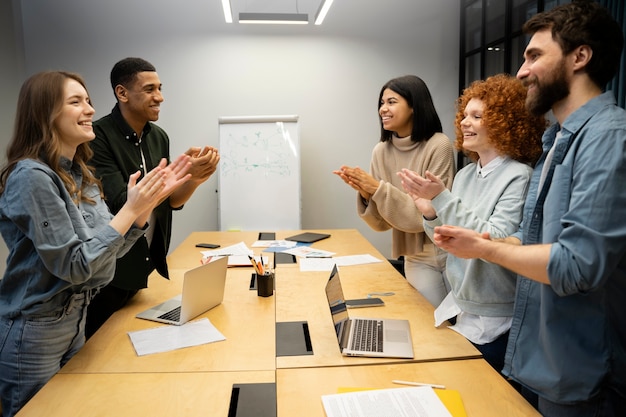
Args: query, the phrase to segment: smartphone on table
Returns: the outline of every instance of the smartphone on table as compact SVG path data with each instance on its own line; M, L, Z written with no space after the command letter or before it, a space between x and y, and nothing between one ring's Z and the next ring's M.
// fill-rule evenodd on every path
M384 301L380 298L374 298L350 299L345 300L345 303L348 308L375 307L373 306L384 306Z

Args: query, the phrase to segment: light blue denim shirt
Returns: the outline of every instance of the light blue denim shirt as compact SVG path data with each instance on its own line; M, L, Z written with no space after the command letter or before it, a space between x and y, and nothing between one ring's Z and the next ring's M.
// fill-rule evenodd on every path
M545 285L522 277L518 279L514 315L503 373L522 383L550 401L564 403L586 400L597 394L603 382L609 382L626 393L626 120L626 112L615 105L613 93L608 92L591 100L567 118L563 124L552 162L555 166L553 178L545 181L543 194L537 189L545 155L554 142L559 126L551 126L543 136L544 155L534 170L525 204L521 238L524 244L552 243L547 270L551 286Z
M112 216L102 198L96 185L83 189L83 193L95 201L95 205L81 202L78 206L73 202L60 177L46 165L36 160L21 160L8 177L5 190L0 197L0 231L9 250L5 274L0 283L0 317L12 318L21 315L33 316L46 315L64 305L72 294L100 288L113 278L116 257L122 256L143 233L141 229L131 228L126 237L122 236L109 225ZM61 164L73 177L78 185L82 184L82 177L79 169L66 159L62 159Z

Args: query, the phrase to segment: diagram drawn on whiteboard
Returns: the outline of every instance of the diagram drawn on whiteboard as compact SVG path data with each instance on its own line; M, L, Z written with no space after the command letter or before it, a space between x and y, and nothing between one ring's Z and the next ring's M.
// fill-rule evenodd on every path
M301 228L300 169L300 147L298 121L297 116L255 116L251 117L224 117L219 119L219 149L220 153L219 172L219 224L221 230L296 230Z
M289 131L283 122L256 124L253 131L244 128L238 129L231 127L230 131L226 136L222 146L227 146L221 149L221 174L226 177L231 177L235 178L250 174L268 177L289 177L297 174L297 166L294 166L294 161L298 161L296 145Z

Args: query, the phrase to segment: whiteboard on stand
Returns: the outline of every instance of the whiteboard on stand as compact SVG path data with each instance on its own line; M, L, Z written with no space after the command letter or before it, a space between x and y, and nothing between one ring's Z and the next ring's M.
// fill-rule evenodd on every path
M260 231L293 230L301 229L300 153L298 115L279 116L220 117L218 121L219 129L219 149L220 155L218 185L218 206L220 230L256 230Z

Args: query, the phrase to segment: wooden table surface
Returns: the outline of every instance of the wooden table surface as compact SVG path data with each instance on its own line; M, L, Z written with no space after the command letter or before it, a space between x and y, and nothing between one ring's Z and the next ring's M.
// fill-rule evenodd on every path
M361 366L277 369L277 377L278 417L321 417L325 416L321 399L322 395L336 394L339 388L368 388L375 389L407 387L403 385L393 384L392 380L414 381L442 385L447 389L458 391L468 417L540 417L539 413L529 404L520 395L502 376L498 374L482 359L461 360L418 363L388 364Z
M60 373L92 373L238 371L275 370L275 297L258 297L255 291L250 290L250 268L229 268L223 302L199 317L206 317L227 339L223 341L138 357L127 332L168 325L136 318L136 314L181 293L184 269L170 270L170 281L154 273L150 276L149 289L140 291L125 308L115 313L107 322L62 369Z
M414 380L440 384L459 391L469 416L534 416L538 414L481 358L479 352L465 338L446 328L434 328L433 308L385 259L358 231L351 229L314 231L331 234L330 238L314 243L313 247L335 252L335 256L370 254L383 262L339 267L345 298L363 298L372 293L394 293L384 297L385 306L349 310L352 317L358 316L409 319L416 358L409 360L345 357L340 354L324 290L331 271L302 272L298 263L276 267L276 291L273 297L258 297L255 291L249 289L252 267L228 268L224 303L199 316L208 318L226 337L224 341L138 357L135 352L127 332L162 326L158 323L135 318L136 314L180 293L184 272L199 265L203 249L194 247L196 243L216 243L224 247L242 242L251 248L259 232L194 232L168 258L171 279L167 280L154 273L149 277L149 288L139 292L127 306L113 315L85 346L22 410L18 416L124 416L227 416L232 385L236 383L276 382L278 417L324 416L321 395L336 393L339 387L358 387L381 388L394 386L392 379ZM276 357L275 322L308 321L314 355ZM283 231L276 234L279 240L301 231ZM254 247L255 255L264 249Z
M158 416L177 417L227 417L233 384L275 382L275 371L246 371L245 372L131 373L81 374L57 374L29 403L18 413L18 417L68 417L72 416L89 417L114 417L139 416L154 417Z

